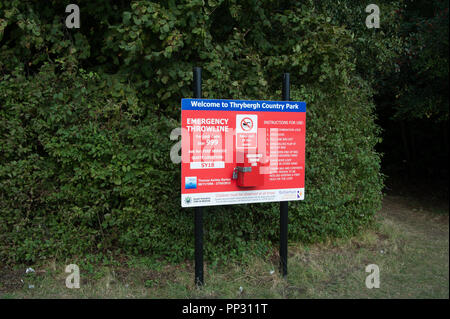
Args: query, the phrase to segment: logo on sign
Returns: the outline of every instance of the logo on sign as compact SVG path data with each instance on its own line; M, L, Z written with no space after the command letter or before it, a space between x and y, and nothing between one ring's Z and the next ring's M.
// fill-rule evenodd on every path
M189 197L186 197L184 201L185 201L186 204L190 204L191 202L191 197L187 196Z
M236 114L236 148L240 149L245 148L249 149L251 148L256 149L257 145L258 116L255 114Z
M248 117L246 117L242 119L240 124L243 131L251 131L254 125L252 119Z

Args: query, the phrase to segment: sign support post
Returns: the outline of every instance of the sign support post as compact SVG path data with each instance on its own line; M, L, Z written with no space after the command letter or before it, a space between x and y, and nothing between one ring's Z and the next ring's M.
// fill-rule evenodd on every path
M288 235L288 201L281 201L280 204L280 252L279 250L280 258L280 271L284 279L287 275L287 265ZM290 101L290 73L283 73L282 98L283 101Z
M194 208L194 222L195 248L194 252L195 284L198 288L204 287L203 216L203 207L252 203L279 202L280 210L279 269L281 277L287 279L288 257L288 209L289 201L304 200L305 164L306 102L290 100L290 73L283 73L282 88L282 101L258 100L206 99L202 98L201 67L193 67L193 98L181 98L182 153L181 174L181 206Z
M198 286L203 286L204 282L203 263L203 207L196 207L195 210L194 233L195 231L195 284ZM195 67L193 71L194 84L193 88L194 98L201 98L202 93L201 82L202 82L201 75L201 67Z

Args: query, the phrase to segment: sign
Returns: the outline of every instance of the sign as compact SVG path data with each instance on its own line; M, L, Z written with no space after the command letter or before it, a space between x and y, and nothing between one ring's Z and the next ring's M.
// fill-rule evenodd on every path
M182 207L190 207L298 200L304 200L306 103L290 101L253 101L197 99L182 99L182 136L181 201Z

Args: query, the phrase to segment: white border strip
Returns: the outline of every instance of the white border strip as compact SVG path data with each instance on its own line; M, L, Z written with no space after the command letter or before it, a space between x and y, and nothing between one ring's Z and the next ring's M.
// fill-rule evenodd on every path
M304 188L293 188L289 189L256 190L241 191L223 192L202 193L182 194L181 199L181 207L197 207L206 206L229 205L237 204L256 203L270 202L289 201L304 200Z

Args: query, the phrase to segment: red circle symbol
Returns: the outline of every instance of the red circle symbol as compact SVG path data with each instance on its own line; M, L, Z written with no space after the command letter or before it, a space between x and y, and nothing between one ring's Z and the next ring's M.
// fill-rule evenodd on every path
M250 131L253 127L253 123L252 119L246 117L242 119L240 125L242 129L242 130L246 131Z

